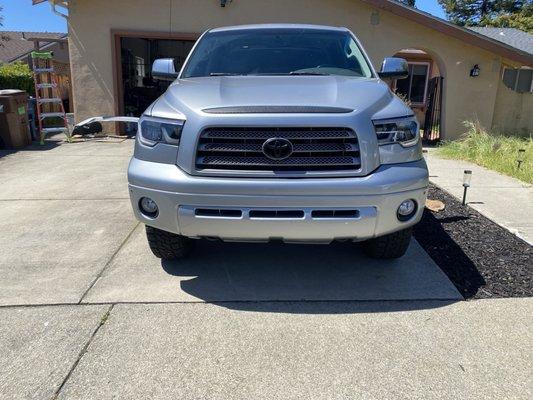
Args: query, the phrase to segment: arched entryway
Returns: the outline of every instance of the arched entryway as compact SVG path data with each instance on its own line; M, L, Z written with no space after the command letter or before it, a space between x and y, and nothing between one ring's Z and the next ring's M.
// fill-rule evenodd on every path
M406 59L409 65L409 76L408 78L391 82L391 88L410 105L418 119L423 133L423 138L426 143L436 143L442 139L443 126L442 126L444 110L443 109L444 87L444 68L443 64L436 56L425 50L417 48L405 48L396 52L394 56Z

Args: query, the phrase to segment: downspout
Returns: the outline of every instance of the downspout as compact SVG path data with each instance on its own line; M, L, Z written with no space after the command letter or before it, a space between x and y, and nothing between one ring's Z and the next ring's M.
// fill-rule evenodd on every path
M61 0L61 2L62 3L58 4L57 3L58 0L49 0L50 5L53 13L68 20L68 15L61 12L56 9L57 6L61 7L68 8L68 1L66 0Z

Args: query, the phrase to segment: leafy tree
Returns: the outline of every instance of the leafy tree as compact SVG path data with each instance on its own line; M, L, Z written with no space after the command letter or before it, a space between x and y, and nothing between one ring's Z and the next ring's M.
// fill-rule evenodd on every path
M1 34L0 37L0 47L4 46L3 45L1 42L1 41L5 41L9 40L9 37L5 35ZM0 4L0 27L4 26L3 25L3 16L2 14L3 8Z
M485 26L501 27L512 28L516 28L533 34L533 4L529 4L524 7L520 12L516 13L503 13L492 19L486 20L480 22Z
M522 26L526 26L533 23L531 14L533 5L533 0L438 0L439 4L443 7L449 20L459 25L468 26L511 26L511 23Z
M9 64L4 64L0 65L0 89L18 89L23 90L31 94L34 92L33 77L32 71L30 69L27 65L21 62L16 62Z

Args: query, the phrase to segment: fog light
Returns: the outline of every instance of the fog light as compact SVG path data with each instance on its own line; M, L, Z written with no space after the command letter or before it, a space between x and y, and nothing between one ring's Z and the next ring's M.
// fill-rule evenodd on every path
M153 218L157 216L158 212L158 207L156 203L152 199L145 197L144 197L140 199L140 208L142 213L149 217Z
M416 212L417 208L416 202L413 200L409 199L402 202L399 207L397 212L397 216L400 221L406 221L413 217Z

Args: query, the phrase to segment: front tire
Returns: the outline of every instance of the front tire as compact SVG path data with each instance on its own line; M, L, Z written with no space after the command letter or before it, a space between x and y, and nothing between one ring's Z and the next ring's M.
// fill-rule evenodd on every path
M149 245L151 250L155 256L164 260L175 260L184 258L190 254L194 246L194 241L191 239L183 236L160 230L150 226L146 226L146 233Z
M403 230L369 240L362 243L364 252L372 258L381 259L394 259L402 257L406 252L410 244L413 228L408 228Z

